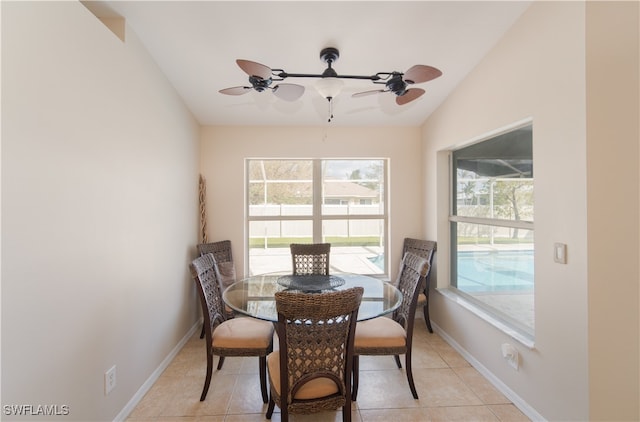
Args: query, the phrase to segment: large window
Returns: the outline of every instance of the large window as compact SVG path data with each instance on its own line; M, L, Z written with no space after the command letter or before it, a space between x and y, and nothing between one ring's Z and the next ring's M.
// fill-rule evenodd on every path
M281 271L291 271L290 243L314 243L327 242L332 244L330 262L331 272L350 272L374 275L386 275L388 266L385 253L388 222L386 178L387 172L387 160L383 159L312 159L247 159L247 227L249 251L248 256L249 275Z
M533 336L534 328L534 209L532 139L532 126L528 125L452 152L452 193L450 225L451 233L451 284L463 295L505 322Z

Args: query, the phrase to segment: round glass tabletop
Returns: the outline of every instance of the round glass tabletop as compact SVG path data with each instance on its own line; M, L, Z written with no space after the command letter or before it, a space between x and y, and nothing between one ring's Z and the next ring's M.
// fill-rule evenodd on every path
M365 288L358 314L358 321L366 320L387 314L393 311L401 304L402 294L396 287L389 283L373 277L356 274L338 274L327 276L296 276L280 274L264 274L249 277L231 285L223 293L223 301L234 310L242 314L269 321L277 321L277 315L274 294L278 291L290 290L306 292L310 295L328 291L342 290L357 286Z

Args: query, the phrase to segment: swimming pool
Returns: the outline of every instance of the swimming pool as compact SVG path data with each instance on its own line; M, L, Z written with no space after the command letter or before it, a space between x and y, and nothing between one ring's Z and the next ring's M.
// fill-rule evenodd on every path
M468 292L532 292L534 288L534 258L533 251L470 251L458 252L457 281L457 289Z

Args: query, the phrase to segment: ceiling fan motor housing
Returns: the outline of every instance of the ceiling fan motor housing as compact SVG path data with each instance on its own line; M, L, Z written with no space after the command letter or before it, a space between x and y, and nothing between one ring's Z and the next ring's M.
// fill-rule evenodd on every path
M249 82L251 83L253 87L256 91L261 92L268 88L271 84L272 83L272 79L271 78L267 79L263 79L259 77L255 76L250 76L249 78Z
M336 48L330 47L322 49L320 53L320 57L323 62L327 63L328 67L324 71L321 76L324 78L329 77L338 77L337 72L332 68L332 64L339 58L339 52Z
M403 95L406 92L407 84L403 79L401 73L394 72L389 80L386 84L387 88L394 93L399 96Z
M333 47L329 47L322 49L320 53L320 57L322 61L328 64L335 62L339 57L339 50Z

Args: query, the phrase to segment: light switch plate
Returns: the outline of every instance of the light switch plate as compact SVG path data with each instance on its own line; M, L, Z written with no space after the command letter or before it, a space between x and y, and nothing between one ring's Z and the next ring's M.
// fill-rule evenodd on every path
M554 262L562 264L566 264L567 260L567 245L563 243L555 243L554 246Z

